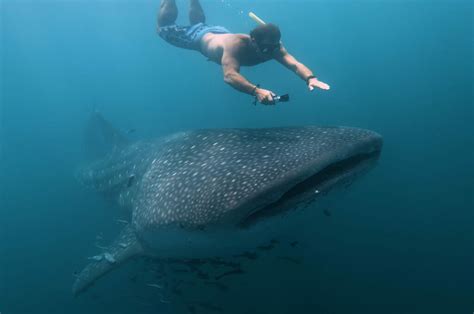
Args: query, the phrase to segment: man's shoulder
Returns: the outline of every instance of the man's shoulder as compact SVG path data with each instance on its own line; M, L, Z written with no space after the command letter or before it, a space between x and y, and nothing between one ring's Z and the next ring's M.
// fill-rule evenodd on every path
M250 40L250 36L249 35L236 33L237 34L233 34L234 39L239 42L239 43L243 45L248 44Z
M246 34L240 33L231 33L231 35L232 35L236 38L238 38L246 40L250 39L250 36Z
M243 48L248 46L250 39L251 38L247 35L243 34L231 34L228 38L225 43L225 48L233 51L237 51Z

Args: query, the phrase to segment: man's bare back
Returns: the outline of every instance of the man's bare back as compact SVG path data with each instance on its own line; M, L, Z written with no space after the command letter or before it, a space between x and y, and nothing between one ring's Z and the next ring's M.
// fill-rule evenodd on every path
M235 57L239 62L241 66L253 66L267 61L272 59L271 55L266 58L262 56L257 56L252 50L250 36L245 34L218 34L208 33L201 39L201 50L202 54L212 61L218 64L222 64L222 60L224 53L228 53Z
M205 23L205 15L198 0L190 0L190 8L189 17L191 26L180 26L175 24L178 13L175 0L162 0L158 18L158 32L161 37L171 44L183 48L199 51L210 60L222 66L224 81L236 89L240 91L256 97L262 104L274 104L275 93L250 82L240 74L240 66L253 66L274 59L296 74L306 82L307 86L311 91L317 88L329 90L329 85L318 80L310 69L290 55L280 41L281 35L279 28L272 24L259 25L249 35L243 34L233 34L223 27L219 26L210 26Z

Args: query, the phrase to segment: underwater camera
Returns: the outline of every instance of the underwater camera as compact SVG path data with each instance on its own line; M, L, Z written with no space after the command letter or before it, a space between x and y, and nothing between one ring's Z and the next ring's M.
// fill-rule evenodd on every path
M290 100L290 94L287 94L283 95L273 95L273 102L270 104L275 105L280 102L289 102ZM253 102L253 103L256 107L258 101L256 96Z
M286 94L282 95L278 96L278 95L273 97L275 103L282 102L288 102L290 101L290 97L289 94Z
M288 102L290 101L290 97L289 94L279 95L277 95L273 94L273 102L270 104L276 104L280 102ZM257 97L255 97L253 103L255 106L257 103L258 102Z

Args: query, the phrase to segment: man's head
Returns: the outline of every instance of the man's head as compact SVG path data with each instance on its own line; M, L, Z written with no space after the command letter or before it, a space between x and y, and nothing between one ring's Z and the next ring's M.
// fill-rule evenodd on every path
M279 49L281 45L280 41L281 37L281 33L279 27L273 24L263 24L265 25L260 25L251 31L250 36L252 40L256 45L260 52L266 54L270 54Z

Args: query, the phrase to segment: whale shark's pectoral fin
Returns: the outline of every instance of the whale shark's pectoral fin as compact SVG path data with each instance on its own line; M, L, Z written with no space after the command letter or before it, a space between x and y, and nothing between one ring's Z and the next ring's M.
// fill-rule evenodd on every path
M111 246L109 246L105 252L90 259L94 261L87 265L78 276L73 286L73 294L76 296L85 291L97 280L109 272L130 259L137 256L142 255L143 251L142 247L138 241L132 228L128 224Z

